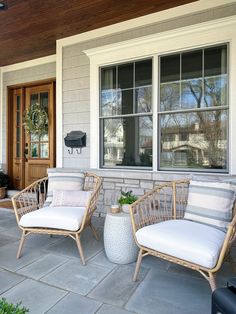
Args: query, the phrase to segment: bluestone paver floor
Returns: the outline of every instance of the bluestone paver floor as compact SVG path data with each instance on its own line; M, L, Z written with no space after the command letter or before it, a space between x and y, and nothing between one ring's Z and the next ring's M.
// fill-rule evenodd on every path
M21 234L12 211L5 209L0 209L0 297L5 297L8 301L16 303L22 301L22 304L30 309L30 314L96 314L201 314L211 314L211 291L207 282L197 273L180 266L149 256L143 259L139 280L135 284L132 280L135 264L125 265L118 265L110 262L105 255L103 243L103 231L104 219L93 217L94 222L100 237L99 241L95 240L90 229L86 230L82 237L82 242L87 263L86 266L82 266L75 242L70 238L61 236L31 235L26 239L21 258L17 260L16 255ZM225 262L217 278L218 285L223 287L226 283L227 279L235 275L235 270L231 263ZM231 252L236 259L236 245Z

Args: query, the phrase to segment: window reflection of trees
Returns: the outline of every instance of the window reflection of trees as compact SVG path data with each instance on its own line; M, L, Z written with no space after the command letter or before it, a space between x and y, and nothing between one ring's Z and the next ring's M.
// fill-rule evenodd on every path
M205 61L201 63L199 60L199 66L188 64L183 65L175 69L175 76L170 65L168 68L168 56L163 64L167 65L167 70L163 67L163 76L161 76L160 93L160 116L161 138L160 148L161 152L161 159L160 164L162 168L174 167L218 169L227 170L228 142L228 106L227 93L228 89L227 60L227 48L224 44L223 46L203 49L202 57ZM194 54L201 56L200 50ZM184 62L181 53L178 57ZM175 77L175 81L170 81L170 78ZM191 58L191 52L187 53ZM181 72L184 68L186 72Z
M176 114L169 114L161 116L162 152L172 151L172 155L171 162L173 167L175 161L174 152L180 151L185 152L186 160L185 167L200 167L222 169L226 169L227 155L227 111L218 109L220 110L203 111L199 111L188 113L187 112ZM195 108L201 109L214 107L225 106L227 102L227 83L225 75L223 78L206 78L204 81L205 92L203 102L202 83L200 80L189 81L184 84L184 97L190 97L190 93L195 101ZM172 102L167 99L173 97L171 93L163 100L169 105L164 108L173 110ZM166 166L170 165L170 155L163 154L162 163ZM189 133L189 139L183 140L182 133ZM174 140L170 141L169 139L171 135ZM175 83L172 87L176 87ZM167 157L165 162L165 155Z

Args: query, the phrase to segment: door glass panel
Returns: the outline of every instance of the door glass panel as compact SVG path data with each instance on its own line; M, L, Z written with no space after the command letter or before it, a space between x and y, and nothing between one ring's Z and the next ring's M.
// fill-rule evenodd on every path
M35 134L31 134L30 137L30 157L33 158L48 158L49 156L49 145L48 141L49 139L49 135L47 134L40 136ZM39 101L41 106L43 107L46 112L48 112L49 93L47 92L42 92L40 93L31 95L31 105L34 104Z
M20 110L20 96L17 95L17 110Z
M31 145L30 154L31 158L39 158L39 145L36 143L31 143Z
M40 93L40 103L46 112L48 112L48 92L43 92L45 93Z
M31 95L30 96L30 104L33 105L37 102L38 102L38 94L33 94Z
M17 126L21 125L20 124L20 111L17 111Z
M42 136L40 140L44 142L45 140L45 142L48 141L48 134L46 134Z
M31 141L34 142L39 141L39 136L35 134L31 133L30 138L31 136Z
M21 141L20 140L20 129L18 126L16 129L16 134L17 142Z
M41 143L40 146L40 157L43 158L48 158L49 156L49 147L48 143Z
M20 142L16 143L16 157L19 158L20 156L20 143L18 143Z

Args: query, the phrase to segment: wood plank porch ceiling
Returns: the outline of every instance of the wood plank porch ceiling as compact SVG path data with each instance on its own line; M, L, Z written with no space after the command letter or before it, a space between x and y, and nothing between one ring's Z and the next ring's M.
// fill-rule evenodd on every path
M197 0L104 0L45 0L41 1L37 0L2 0L8 6L8 10L0 11L0 66L7 65L49 55L56 53L56 40L66 37L127 20L171 8L196 1Z

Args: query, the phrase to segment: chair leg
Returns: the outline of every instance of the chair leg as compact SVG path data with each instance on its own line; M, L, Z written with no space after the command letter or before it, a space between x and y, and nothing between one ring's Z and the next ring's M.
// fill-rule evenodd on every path
M208 279L212 292L216 289L216 284L215 275L214 274L209 272L209 277L208 278L210 279Z
M81 260L83 265L85 265L85 260L83 251L80 239L80 237L77 233L76 235L76 239L75 239L76 241L80 256Z
M96 230L92 224L93 223L90 223L90 227L94 236L98 242L99 239L98 235L96 231Z
M143 252L141 248L138 255L138 258L136 264L135 270L133 278L133 281L137 281L137 279L140 269L142 259L143 255L142 256Z
M17 259L19 259L21 254L21 252L25 239L25 237L27 233L24 229L21 236L21 237L19 246L17 254Z

